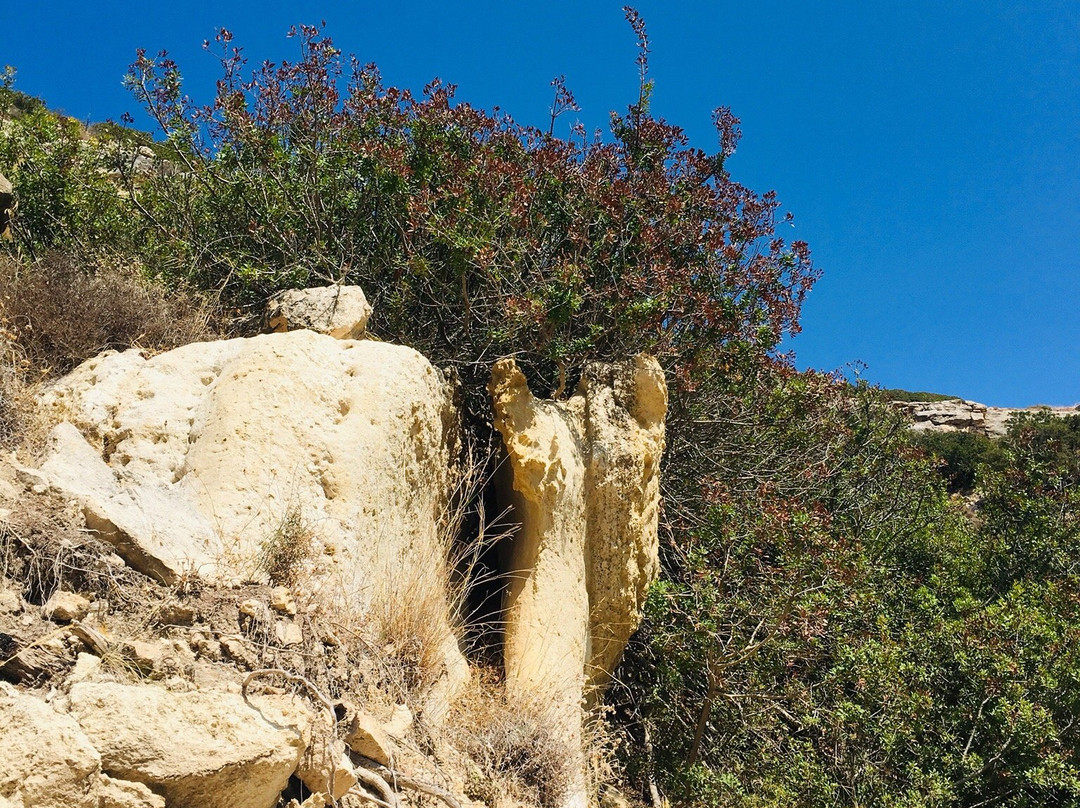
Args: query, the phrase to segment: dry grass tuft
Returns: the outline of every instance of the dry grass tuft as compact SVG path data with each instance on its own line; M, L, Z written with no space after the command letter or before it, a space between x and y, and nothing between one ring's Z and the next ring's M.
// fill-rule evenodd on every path
M306 520L299 505L294 503L288 507L279 524L272 534L263 541L257 562L259 569L267 574L271 582L276 585L292 586L298 581L305 561L311 556L315 534L313 527Z
M134 605L145 593L149 580L125 565L115 554L112 547L81 527L76 515L70 512L65 503L50 495L36 495L23 498L16 509L0 525L0 576L22 583L24 597L34 603L43 603L55 592L62 589L88 593L116 604Z
M479 674L468 692L459 700L446 730L453 745L469 756L480 770L470 785L470 797L493 804L503 795L508 795L521 802L548 808L560 805L581 765L581 751L569 747L566 739L574 736L561 725L566 717L560 717L541 693L526 697L510 695L494 676Z
M208 304L191 294L170 291L143 278L136 266L120 262L87 262L70 253L55 252L28 266L8 258L0 259L0 313L8 340L18 346L23 371L31 370L40 377L58 376L105 349L124 350L133 347L162 351L192 342L217 338Z
M209 304L191 294L168 291L142 277L137 267L125 263L85 262L72 253L55 252L30 265L0 254L0 448L10 450L26 444L33 449L43 441L33 397L38 384L68 372L82 362L106 349L123 350L134 347L153 351L164 350L195 341L217 339Z

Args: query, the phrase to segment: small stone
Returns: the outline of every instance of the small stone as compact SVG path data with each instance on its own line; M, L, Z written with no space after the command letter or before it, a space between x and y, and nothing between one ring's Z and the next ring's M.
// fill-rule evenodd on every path
M364 712L357 712L352 718L345 740L346 744L356 753L388 767L396 754L396 748L378 720Z
M88 679L101 669L102 661L100 657L87 653L79 653L76 660L75 666L67 680L68 686Z
M244 642L238 639L232 638L222 640L221 645L222 649L227 657L242 666L252 669L258 668L259 664L258 660L253 653L249 650Z
M187 604L173 603L161 607L158 616L160 624L172 626L190 626L194 623L196 614L194 607Z
M239 603L239 611L241 615L260 620L264 618L266 613L266 607L264 603L257 599L248 599Z
M406 738L414 722L414 717L409 707L405 704L396 704L391 717L384 725L385 731L392 737L398 739L402 739Z
M72 592L58 591L51 596L44 607L44 614L46 618L59 622L69 622L83 619L87 614L90 608L90 602L87 598Z
M275 632L280 645L284 646L299 645L303 643L303 634L300 626L291 621L283 620L278 620L275 626Z
M299 329L309 329L341 339L359 339L363 337L367 322L373 311L360 286L335 286L285 291L275 295L268 303L266 316L268 329L272 331L289 331Z
M0 590L0 614L18 614L23 610L24 606L22 598L18 593L8 590Z
M209 661L216 662L221 660L222 656L222 650L221 643L211 639L200 639L195 642L195 649L200 657Z
M161 663L163 655L161 646L140 641L132 640L121 644L120 648L124 657L145 673L150 673Z
M297 611L297 606L291 590L284 586L274 587L271 593L270 607L279 613L291 616L296 615Z

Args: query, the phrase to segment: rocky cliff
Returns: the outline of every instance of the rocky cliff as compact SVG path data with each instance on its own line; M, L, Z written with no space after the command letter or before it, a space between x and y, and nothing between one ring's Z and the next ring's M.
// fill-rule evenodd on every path
M7 771L0 779L0 808L50 805L272 808L291 798L308 806L376 801L393 806L418 794L454 806L511 800L583 807L593 800L582 728L590 700L606 683L640 617L646 589L657 574L657 524L666 396L663 372L648 356L588 368L576 393L566 401L536 400L512 359L496 363L490 389L507 459L503 502L515 527L503 550L504 612L502 720L522 728L550 760L530 775L491 737L491 709L476 709L483 687L461 648L463 572L455 565L461 482L459 415L448 377L412 349L363 339L370 308L359 289L296 292L274 301L268 318L273 334L189 345L151 357L135 350L94 357L39 394L40 418L50 432L42 456L12 458L2 471L4 577L0 584L0 675L20 686L0 688L0 721ZM68 534L51 536L40 520L67 520ZM38 568L49 552L73 570ZM533 787L527 794L494 783L515 779Z
M1077 414L1080 410L1076 407L1049 407L1009 408L989 407L976 402L959 399L951 399L940 401L893 401L894 406L908 413L912 417L914 431L935 431L939 432L964 431L999 439L1007 433L1009 419L1020 413L1044 413L1058 417Z

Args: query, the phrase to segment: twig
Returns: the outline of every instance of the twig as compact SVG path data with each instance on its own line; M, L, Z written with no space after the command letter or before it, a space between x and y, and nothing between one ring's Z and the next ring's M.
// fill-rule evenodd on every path
M355 773L357 779L380 795L381 799L361 791L355 793L385 808L399 808L399 802L396 795L385 779L373 770L362 766L356 766ZM351 788L348 793L354 793Z
M362 758L362 767L379 775L383 778L390 779L402 787L434 797L442 801L451 808L463 808L462 804L451 792L437 785L416 779L391 769L369 758Z

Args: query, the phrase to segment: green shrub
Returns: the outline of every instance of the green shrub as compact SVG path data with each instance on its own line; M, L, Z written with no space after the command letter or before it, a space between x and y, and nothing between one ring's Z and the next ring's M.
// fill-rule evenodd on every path
M993 469L1000 469L1005 461L1004 451L998 441L979 434L964 432L925 432L915 437L915 443L942 460L940 470L950 493L970 493L976 487L980 466L987 466Z
M85 252L115 252L132 250L135 221L130 203L110 178L110 172L116 168L116 150L88 137L78 121L50 111L40 102L32 103L22 94L11 88L12 74L0 93L0 170L14 185L17 208L12 220L12 242L0 242L0 248L26 258L37 259L53 248L76 248Z
M901 418L874 392L786 371L722 399L714 414L712 493L703 519L686 532L667 559L668 576L650 593L646 621L616 678L630 687L617 702L636 751L629 768L644 792L650 772L675 804L691 806L978 805L1080 805L1080 739L1073 716L1080 701L1080 599L1080 520L1077 516L1078 424L1021 418L1002 445L1001 468L984 465L978 521L952 506L931 460L913 443ZM647 727L651 738L651 759L642 740Z

